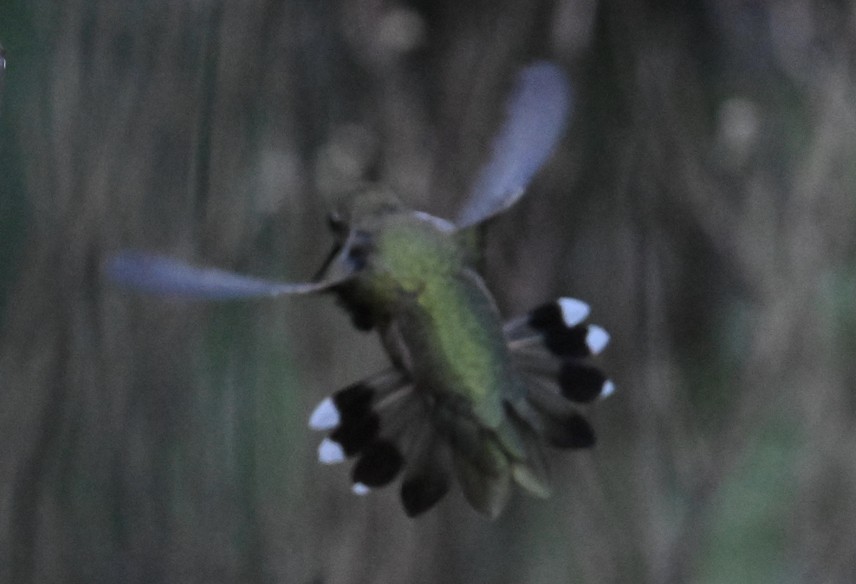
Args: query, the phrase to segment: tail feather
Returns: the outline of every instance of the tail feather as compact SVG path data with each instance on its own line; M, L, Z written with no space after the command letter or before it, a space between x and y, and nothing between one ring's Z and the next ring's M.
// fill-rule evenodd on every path
M453 447L453 457L455 473L467 501L479 512L491 518L496 518L505 506L510 495L510 463L493 441L486 440L479 456L473 457ZM484 469L491 467L489 473Z
M547 350L553 356L562 358L567 357L583 358L600 353L608 343L609 335L602 327L592 324L583 324L590 310L587 304L573 298L561 298L555 301L537 307L524 316L512 319L505 325L504 330L510 349L518 352Z
M447 494L451 485L451 464L449 447L446 441L441 440L432 423L426 418L417 432L409 452L409 461L402 480L400 495L403 505L408 516L415 517L429 510Z
M370 488L378 488L386 485L396 478L403 467L405 461L403 455L399 449L393 442L386 440L376 440L363 450L352 471L352 477L354 485L363 485Z
M589 448L594 446L596 439L594 430L584 416L571 405L557 403L547 392L531 391L526 400L515 405L515 411L550 445L556 448L567 449Z
M396 397L406 397L408 390L408 379L396 370L388 370L338 391L323 400L315 409L310 417L309 427L318 430L330 430L329 436L319 445L319 460L323 463L330 464L343 461L347 457L353 457L381 438L381 417L389 407L397 402Z
M514 481L532 495L543 498L549 497L551 493L550 469L541 440L536 430L517 413L513 406L508 406L508 417L522 445L522 455L517 457L513 460L511 470Z

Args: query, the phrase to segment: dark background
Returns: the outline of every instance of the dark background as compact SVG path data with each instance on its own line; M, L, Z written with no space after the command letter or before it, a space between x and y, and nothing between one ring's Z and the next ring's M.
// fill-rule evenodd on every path
M856 431L853 393L856 295L856 6L849 2L711 0L685 3L623 0L491 1L293 0L3 1L0 34L9 58L0 122L0 576L3 582L256 582L763 583L856 582ZM614 339L600 363L614 376L619 391L590 412L601 439L593 452L554 455L555 495L546 502L516 495L502 518L491 523L473 513L457 492L419 521L405 518L392 488L361 499L350 494L346 469L319 467L306 416L321 396L377 370L386 362L375 337L359 334L329 297L212 305L135 297L104 286L98 268L107 254L122 247L139 247L248 273L294 280L310 279L331 244L324 219L333 191L361 177L381 178L416 207L451 218L483 160L515 71L537 57L555 60L569 72L576 91L574 120L560 148L519 205L489 226L485 277L509 316L562 293L586 299Z

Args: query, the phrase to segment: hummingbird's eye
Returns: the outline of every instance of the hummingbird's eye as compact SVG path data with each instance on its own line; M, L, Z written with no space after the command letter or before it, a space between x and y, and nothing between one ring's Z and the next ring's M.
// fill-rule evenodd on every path
M371 240L367 233L361 232L356 232L353 236L347 253L347 257L355 269L361 270L365 267L367 259L371 251Z

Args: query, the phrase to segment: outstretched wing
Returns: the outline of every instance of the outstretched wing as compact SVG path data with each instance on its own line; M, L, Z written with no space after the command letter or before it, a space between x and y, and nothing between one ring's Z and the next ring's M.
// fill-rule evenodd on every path
M478 176L467 203L457 217L456 224L462 228L472 226L508 208L518 200L534 175L549 157L563 133L571 106L571 87L566 75L554 64L547 62L537 62L527 67L520 73L507 106L506 120L494 142L491 157Z
M342 281L323 281L315 283L286 283L245 276L213 268L202 268L168 257L130 250L125 250L111 257L105 265L105 276L115 285L143 293L210 300L244 299L310 293L326 290Z

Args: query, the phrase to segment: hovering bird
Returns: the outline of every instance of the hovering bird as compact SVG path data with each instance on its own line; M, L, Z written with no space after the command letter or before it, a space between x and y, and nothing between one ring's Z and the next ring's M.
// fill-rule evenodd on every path
M589 448L595 443L594 431L577 407L613 393L614 384L586 359L604 349L610 337L600 326L585 323L590 307L580 300L560 297L504 324L491 294L474 268L474 254L465 242L468 230L510 207L521 197L530 180L548 158L563 133L571 103L570 84L555 64L540 61L521 70L508 103L505 121L466 204L453 222L405 207L383 186L357 188L349 206L330 214L330 227L336 244L315 282L287 283L259 279L210 268L195 267L175 259L134 251L119 252L106 264L107 275L114 283L145 293L222 300L330 292L349 313L357 329L377 331L390 360L389 368L327 396L310 415L309 427L328 433L318 448L319 461L328 465L353 459L352 490L359 495L390 484L400 476L400 494L406 514L416 517L435 506L449 491L455 476L467 500L478 511L494 519L506 505L513 482L538 497L551 492L544 444L560 448Z

